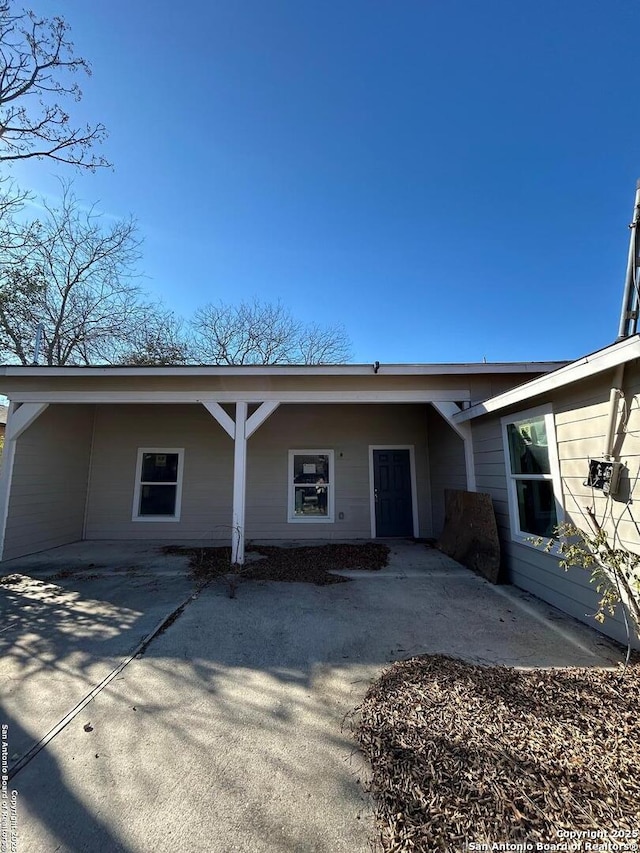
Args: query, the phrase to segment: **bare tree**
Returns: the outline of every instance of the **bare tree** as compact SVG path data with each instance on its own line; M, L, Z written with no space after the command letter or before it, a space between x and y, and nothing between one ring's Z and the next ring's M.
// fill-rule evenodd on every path
M298 342L299 362L306 365L344 363L351 357L350 342L344 326L336 325L327 328L313 322L302 327Z
M159 304L149 304L141 307L140 321L133 325L118 360L122 365L147 366L185 365L190 362L190 346L187 338L183 320Z
M82 92L74 76L79 73L89 75L91 71L88 61L74 55L68 26L61 17L40 18L30 11L12 12L11 3L0 1L0 160L11 161L32 158L46 158L90 169L109 165L106 159L93 153L92 146L105 140L106 130L103 124L73 126L68 113L59 100L81 100Z
M255 300L234 305L220 303L207 305L197 310L191 322L193 338L191 357L202 363L217 364L276 364L283 363L316 364L345 362L350 356L350 343L344 328L340 326L322 326L314 322L307 325L295 319L280 302L272 303Z
M19 189L14 181L6 177L0 179L0 252L10 249L14 250L25 246L35 226L25 227L25 221L22 215L25 203L29 197L29 193ZM7 263L10 259L6 257L3 262Z
M134 340L142 338L143 332L156 312L137 282L134 269L140 253L134 222L130 220L106 223L93 208L86 209L77 200L68 186L64 186L60 207L45 205L47 216L44 220L25 227L25 244L0 251L0 344L5 349L1 356L27 364L32 360L35 331L39 323L43 323L42 360L49 365L107 363L119 361Z

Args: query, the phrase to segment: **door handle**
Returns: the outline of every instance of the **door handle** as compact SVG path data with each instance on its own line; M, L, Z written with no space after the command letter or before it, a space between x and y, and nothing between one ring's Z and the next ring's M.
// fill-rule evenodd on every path
M374 488L374 501L377 502L378 502L378 489L376 488Z

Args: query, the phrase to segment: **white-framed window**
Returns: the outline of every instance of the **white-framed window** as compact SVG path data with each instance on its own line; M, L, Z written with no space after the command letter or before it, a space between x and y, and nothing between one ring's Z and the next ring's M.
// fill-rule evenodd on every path
M530 539L537 537L550 537L557 525L563 523L562 492L553 414L550 405L501 418L505 456L510 521L512 537L524 544L534 546Z
M184 448L138 448L132 517L132 521L180 521L184 452Z
M288 464L288 522L308 522L319 523L334 522L334 454L333 450L303 449L289 451Z

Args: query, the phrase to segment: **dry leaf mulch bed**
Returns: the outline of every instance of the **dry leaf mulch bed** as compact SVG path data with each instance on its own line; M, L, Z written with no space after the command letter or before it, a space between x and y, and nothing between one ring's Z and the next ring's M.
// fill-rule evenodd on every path
M236 573L243 578L257 580L271 580L293 582L307 582L323 585L345 582L350 579L330 573L339 570L379 570L388 564L389 547L381 543L366 542L355 544L344 544L340 543L317 546L286 547L270 546L252 546L247 549L248 553L257 555L260 559L250 560ZM188 554L190 558L190 569L195 580L202 581L227 575L232 571L230 547L191 548L179 546L166 546L163 551L169 554Z
M370 688L359 710L356 737L373 770L370 787L376 806L382 846L385 851L465 851L469 842L496 844L507 842L530 842L536 850L536 843L566 844L562 831L605 831L610 837L590 838L591 844L625 842L624 837L611 837L616 830L640 830L640 660L636 658L625 671L596 669L517 670L500 666L479 666L442 655L428 655L395 664ZM586 849L587 836L574 847L556 849ZM625 839L627 844L640 843L638 836Z

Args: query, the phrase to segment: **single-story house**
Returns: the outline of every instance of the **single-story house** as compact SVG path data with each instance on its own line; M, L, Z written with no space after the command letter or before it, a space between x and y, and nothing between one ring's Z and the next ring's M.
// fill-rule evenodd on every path
M499 528L507 579L586 622L596 610L596 596L585 572L561 573L556 558L533 546L529 537L548 534L556 522L577 512L581 501L592 501L603 522L628 546L638 548L639 534L633 515L632 497L640 461L636 391L640 386L640 338L634 336L579 361L541 363L288 366L78 367L0 366L0 390L10 401L0 482L0 557L4 560L79 540L130 540L231 542L233 561L243 563L246 540L328 540L439 536L444 523L444 493L447 488L487 492L492 496ZM595 486L584 486L590 459L623 460L616 470L620 483L608 496ZM621 623L612 620L603 630L624 640Z

